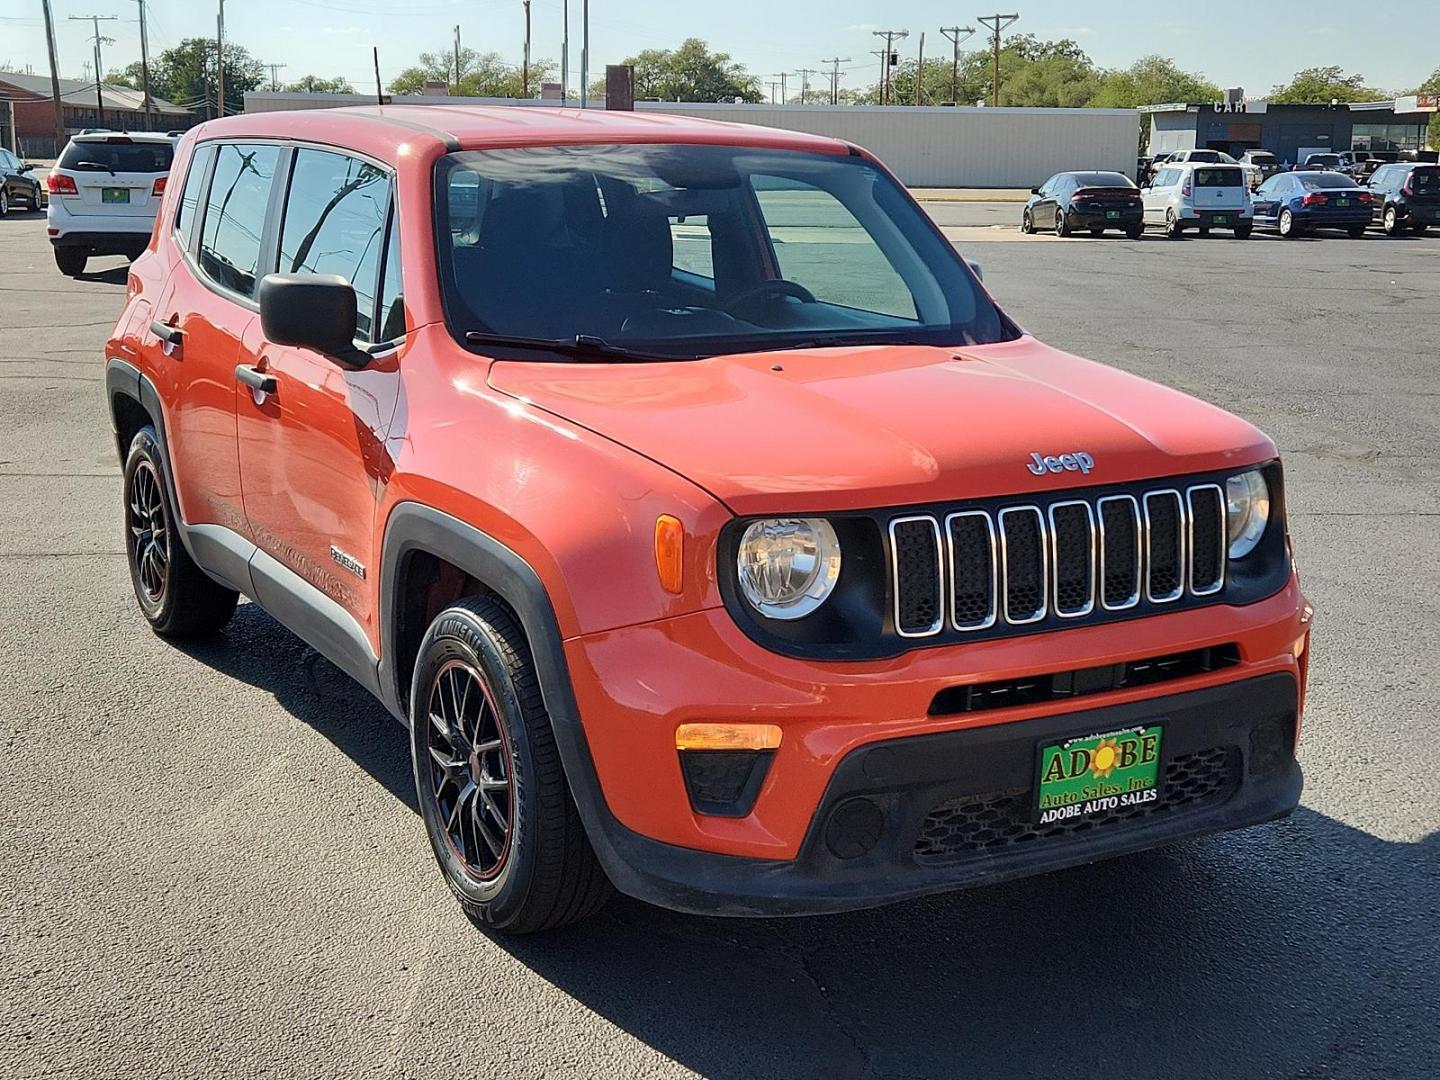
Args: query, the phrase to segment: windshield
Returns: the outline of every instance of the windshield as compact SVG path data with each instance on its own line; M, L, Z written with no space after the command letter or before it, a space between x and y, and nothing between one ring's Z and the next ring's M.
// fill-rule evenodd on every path
M1011 339L1020 333L995 307L948 241L890 178L859 156L735 147L653 145L549 147L461 152L440 159L436 173L438 257L447 318L455 334L491 335L486 352L505 346L493 337L573 344L577 337L620 347L632 358L680 358L820 344L887 343L976 344Z
M138 173L160 173L169 171L173 160L173 145L168 142L132 142L129 138L116 136L115 141L75 141L67 145L57 163L57 168L70 171L100 171Z
M1323 189L1353 189L1359 186L1351 179L1341 174L1331 173L1316 173L1314 174L1301 174L1298 178L1305 189L1311 191Z

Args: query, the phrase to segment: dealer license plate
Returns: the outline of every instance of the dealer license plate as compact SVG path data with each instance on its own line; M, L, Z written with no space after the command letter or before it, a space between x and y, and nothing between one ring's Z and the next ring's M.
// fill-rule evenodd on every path
M1337 198L1335 205L1339 208L1346 208L1350 205L1350 201L1345 198Z
M1121 211L1116 210L1107 210L1105 217L1112 220L1121 218Z
M1213 223L1218 224L1228 224L1229 220L1229 217L1225 215L1217 215L1212 218Z
M1095 734L1040 746L1035 817L1039 824L1051 824L1103 816L1152 803L1158 799L1162 726L1154 724Z
M129 189L123 188L101 188L102 203L111 204L127 204L130 200L130 193Z

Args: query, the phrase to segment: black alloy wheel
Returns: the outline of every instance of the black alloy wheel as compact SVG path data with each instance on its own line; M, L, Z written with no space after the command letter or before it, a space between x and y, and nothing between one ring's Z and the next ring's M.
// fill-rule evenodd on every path
M489 881L501 873L510 852L515 806L510 744L492 693L483 674L466 660L452 659L441 666L432 679L427 706L427 741L431 795L450 846L466 873L479 881Z
M131 559L142 603L158 609L163 602L168 585L171 556L171 536L164 503L164 495L153 465L148 461L142 461L135 468L131 478L131 493L126 507Z

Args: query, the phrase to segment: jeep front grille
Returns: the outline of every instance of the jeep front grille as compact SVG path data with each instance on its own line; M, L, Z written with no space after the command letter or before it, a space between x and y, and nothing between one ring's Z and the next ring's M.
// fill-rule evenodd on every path
M1227 531L1224 491L1215 483L1091 497L1069 492L1050 500L989 509L964 509L948 514L908 514L890 520L891 586L896 633L905 638L933 637L948 629L964 634L1002 626L1023 627L1055 621L1052 625L1139 608L1160 611L1184 598L1218 595L1225 583Z

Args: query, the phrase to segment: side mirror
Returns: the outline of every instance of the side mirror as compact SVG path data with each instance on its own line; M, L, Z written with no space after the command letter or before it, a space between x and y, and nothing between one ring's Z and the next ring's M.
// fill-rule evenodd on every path
M18 169L18 173L28 173L34 170L36 167L34 163L22 163Z
M1039 187L1031 187L1030 191L1032 195L1039 195L1040 191Z
M977 261L972 259L966 258L966 263L978 279L983 282L984 278L982 265Z
M357 330L357 300L354 288L343 276L329 274L268 274L261 281L257 292L263 333L267 339L277 344L305 347L327 355L351 367L362 367L368 360L368 355L354 347Z

